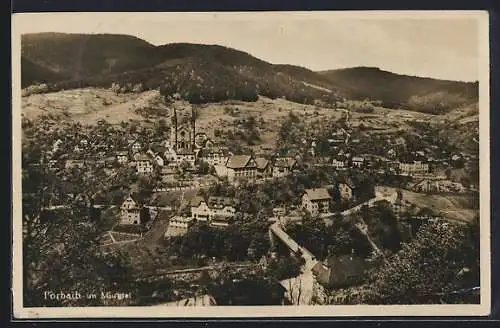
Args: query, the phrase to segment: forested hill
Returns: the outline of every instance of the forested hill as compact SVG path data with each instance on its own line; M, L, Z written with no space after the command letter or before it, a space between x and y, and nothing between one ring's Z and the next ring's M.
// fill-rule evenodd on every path
M273 98L282 98L301 103L313 103L316 99L330 104L343 98L367 98L381 101L387 106L415 108L427 102L440 102L445 96L445 111L477 99L477 84L443 81L398 75L376 69L362 69L358 68L317 73L303 67L271 64L242 51L216 45L179 43L156 46L133 36L105 34L91 34L38 33L22 35L22 87L40 83L48 83L44 90L53 91L91 86L108 88L113 85L123 92L161 88L163 94L178 94L193 102L213 102L230 99L253 101L261 95Z
M439 113L445 112L450 109L478 102L478 82L464 82L450 81L396 74L373 67L356 67L343 69L324 71L320 72L332 85L348 94L355 99L364 99L381 100L386 107L400 107L408 109Z

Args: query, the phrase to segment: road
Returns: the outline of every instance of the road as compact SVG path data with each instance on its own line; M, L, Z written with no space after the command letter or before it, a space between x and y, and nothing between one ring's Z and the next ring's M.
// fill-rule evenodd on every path
M368 207L372 207L376 202L384 200L391 202L389 203L393 203L395 202L397 198L397 194L396 192L389 194L382 193L381 191L376 191L375 193L375 197L365 202L346 210L337 214L344 216L350 215L360 211L363 206L367 205ZM330 217L334 214L333 213L330 213L323 215L325 218L325 222L327 225L331 225L333 221Z
M305 261L300 275L292 278L281 281L281 285L287 290L288 299L295 305L310 305L312 300L314 279L312 269L317 262L312 253L305 248L301 246L286 233L281 227L280 222L275 222L270 226L270 230L291 250L296 253L300 251ZM378 201L385 200L394 203L397 198L397 193L389 193L385 190L377 190L375 197L361 204L340 213L342 215L348 215L357 212L365 205L371 206ZM363 235L365 235L375 252L382 254L380 250L370 237L365 223L362 221L356 226ZM331 224L331 220L328 222Z

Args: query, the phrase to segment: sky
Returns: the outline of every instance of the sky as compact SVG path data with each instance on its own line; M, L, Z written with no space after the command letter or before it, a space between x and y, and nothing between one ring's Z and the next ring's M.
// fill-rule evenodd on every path
M134 35L155 45L178 42L217 44L245 51L256 57L275 64L289 64L302 66L315 71L360 66L378 67L395 73L462 81L475 81L479 79L479 43L480 37L479 20L487 15L477 12L390 12L328 12L192 13L71 13L15 14L13 20L13 33L19 34L43 32L88 33L106 33Z

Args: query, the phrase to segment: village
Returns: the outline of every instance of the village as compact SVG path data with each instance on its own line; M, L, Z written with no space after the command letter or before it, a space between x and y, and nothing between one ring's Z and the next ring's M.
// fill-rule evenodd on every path
M282 300L294 304L326 304L335 296L327 290L359 284L363 279L366 268L374 265L387 250L372 240L374 224L366 224L360 216L352 224L370 246L365 255L354 246L339 254L308 249L304 237L292 229L318 218L326 226L335 226L340 217L353 217L372 207L380 209L387 203L394 218L405 222L445 218L456 222L465 220L458 211L435 210L410 200L415 195L467 195L477 192L477 181L453 177L452 171L477 166L477 157L459 152L448 152L439 147L411 146L402 133L382 139L389 147L374 147L370 154L363 138L373 138L362 133L362 129L347 124L348 116L334 132L322 138L317 136L302 138L299 143L282 144L273 151L234 153L230 146L214 138L213 131L197 131L195 109L180 114L174 107L170 122L161 121L153 128L123 123L118 128L103 121L92 127L69 125L55 126L42 122L36 128L29 120L23 123L27 138L38 142L25 145L31 149L22 153L29 155L40 154L39 163L27 158L25 165L41 167L57 177L58 182L45 202L45 209L49 211L76 203L99 209L99 217L106 216L110 223L102 235L101 243L104 251L144 244L167 245L169 264L161 264L162 269L152 268L148 274L165 273L165 267L172 266L171 272L213 268L223 261L253 263L261 270L266 270L271 262L289 256L306 259L298 267L280 275ZM185 246L204 231L218 237L223 245L192 244ZM198 262L178 260L197 257ZM240 236L241 245L233 245ZM292 287L300 280L300 288ZM204 260L198 260L201 251Z

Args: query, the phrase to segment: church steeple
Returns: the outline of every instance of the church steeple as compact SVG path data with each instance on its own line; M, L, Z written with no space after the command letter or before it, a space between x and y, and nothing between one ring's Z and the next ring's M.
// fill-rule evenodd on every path
M178 147L178 137L177 139L178 129L177 112L175 107L174 106L173 121L173 127L174 143L174 147L177 151Z
M192 137L192 141L191 139L192 146L192 150L196 149L195 148L195 141L196 129L195 127L196 115L194 106L191 106L191 119Z

